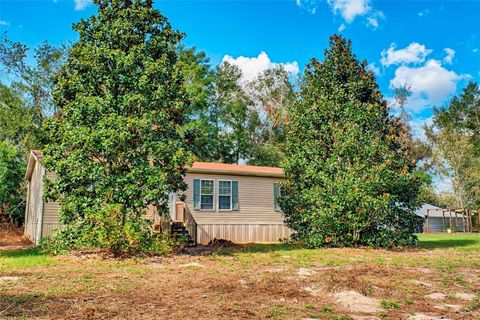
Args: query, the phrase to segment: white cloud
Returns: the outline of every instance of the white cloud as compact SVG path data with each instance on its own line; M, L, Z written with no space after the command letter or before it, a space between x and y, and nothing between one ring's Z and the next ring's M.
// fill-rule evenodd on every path
M327 0L329 4L332 8L334 14L340 13L340 14L347 23L351 23L358 16L363 16L367 14L371 9L370 5L369 0Z
M312 14L315 14L317 9L317 0L294 0L296 1L296 5L301 8Z
M444 100L456 92L458 82L470 76L466 75L460 75L443 67L441 61L430 59L424 65L417 67L410 67L403 65L396 69L395 76L390 82L390 88L397 87L407 84L411 87L412 95L409 101L414 109L419 111L428 105L434 105Z
M285 63L276 63L272 62L266 53L262 51L257 57L247 57L241 56L234 58L229 55L225 55L222 60L222 63L227 62L231 64L236 65L242 72L242 76L241 81L244 82L250 81L254 79L261 73L268 69L272 68L278 65L282 65L285 69L285 70L293 75L297 74L299 71L299 67L296 61Z
M76 11L79 11L84 10L84 9L92 4L92 0L74 0L75 8Z
M377 10L369 16L367 18L367 25L372 27L374 30L378 28L379 26L379 20L381 19L385 19L385 16L383 12Z
M11 24L9 22L4 20L0 20L0 26L8 26Z
M375 63L369 63L367 67L367 70L372 71L376 76L380 75L380 71L379 67L377 67Z
M375 29L379 27L378 19L376 17L370 16L372 17L368 17L367 20L368 25L372 26Z
M343 23L339 26L338 31L339 32L341 32L345 30L346 29L346 25Z
M421 17L428 15L430 12L430 10L429 9L425 9L421 11L419 13L418 11L418 16Z
M326 1L333 11L334 15L340 14L344 21L348 24L352 23L356 17L363 16L367 16L367 25L377 29L379 26L379 20L384 18L384 14L380 11L376 11L372 12L371 0L326 0ZM315 14L320 0L295 0L296 5L301 8L312 14ZM339 32L345 30L345 24L341 24L339 28Z
M388 49L382 51L381 56L381 64L385 66L389 66L395 64L423 63L427 57L433 50L428 49L423 45L416 42L412 42L408 47L402 49L396 50L396 44L392 43Z
M452 64L454 56L455 56L455 50L450 48L445 48L444 51L446 52L446 56L444 57L443 62L447 64Z

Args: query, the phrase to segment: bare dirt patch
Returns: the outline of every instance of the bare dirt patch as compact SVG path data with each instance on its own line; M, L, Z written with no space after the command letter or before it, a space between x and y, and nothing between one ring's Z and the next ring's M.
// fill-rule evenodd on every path
M355 291L345 291L334 294L334 297L338 303L339 303L349 310L350 312L357 313L376 313L380 311L380 301L371 297L367 297Z
M454 295L460 293L479 294L480 282L476 251L466 259L465 252L439 250L437 254L416 256L415 251L392 251L364 249L338 249L308 250L288 247L284 250L269 250L270 247L251 249L247 246L225 248L208 253L204 250L197 254L193 252L163 257L116 259L96 254L74 254L48 258L55 263L36 267L38 256L30 261L31 249L24 255L0 255L0 277L19 277L18 281L0 281L0 317L38 319L259 319L285 320L318 319L324 320L341 319L407 319L480 319L479 310L471 307L474 300L464 300ZM20 260L17 268L1 269L18 256ZM437 266L431 262L439 257L441 264ZM439 292L443 296L428 296ZM447 261L450 267L443 267Z
M7 223L0 223L0 251L9 250L19 250L28 248L34 246L31 242L23 236L23 228L20 228Z

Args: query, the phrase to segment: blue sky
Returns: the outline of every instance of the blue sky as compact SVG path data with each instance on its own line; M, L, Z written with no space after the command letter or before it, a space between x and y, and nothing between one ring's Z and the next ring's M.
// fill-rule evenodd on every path
M328 37L334 33L341 33L352 40L354 50L358 57L367 60L377 75L379 84L387 99L392 96L391 86L409 83L414 93L409 102L412 124L418 135L422 134L421 125L430 121L432 105L444 105L452 95L460 92L469 80L480 81L480 1L385 1L351 0L214 1L155 1L155 6L167 16L174 27L186 33L186 44L206 51L214 65L226 60L235 63L245 72L247 79L276 63L283 63L291 72L302 72L305 64L312 57L323 58L323 51L328 45ZM95 13L95 7L87 0L14 0L0 0L0 31L7 31L10 38L33 47L46 40L56 45L76 40L76 35L71 29L71 23Z

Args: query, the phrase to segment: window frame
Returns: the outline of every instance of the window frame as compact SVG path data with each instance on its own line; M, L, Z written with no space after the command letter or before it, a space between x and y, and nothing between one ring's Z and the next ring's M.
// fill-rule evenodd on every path
M200 200L200 211L215 211L215 179L199 179L200 181L200 188L199 192ZM204 181L212 181L213 183L213 189L212 194L203 194L202 191L202 182ZM212 196L212 208L210 209L203 209L202 206L202 197L203 195L208 196Z
M232 185L233 185L232 181L234 180L222 179L218 179L218 188L217 201L217 205L218 211L233 211L233 190ZM229 209L220 209L220 200L219 202L220 196L228 196L225 194L220 194L220 182L229 182L230 184L230 195L229 193L230 201L230 205Z
M278 187L278 196L279 197L275 198L275 190L274 192L274 209L276 212L280 212L283 213L283 212L278 202L278 199L281 197L282 193L282 189L280 183L276 182L274 182L274 188L277 187ZM277 206L275 206L276 203Z

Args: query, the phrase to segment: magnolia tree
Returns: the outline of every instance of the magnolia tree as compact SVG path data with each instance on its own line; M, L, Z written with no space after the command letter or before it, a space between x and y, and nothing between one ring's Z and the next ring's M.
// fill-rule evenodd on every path
M413 232L420 219L415 215L416 201L420 185L411 151L403 142L402 135L403 126L391 116L385 100L380 92L373 73L367 70L366 62L359 62L352 52L350 41L334 35L330 40L330 48L325 51L325 59L321 62L313 58L307 66L298 101L289 109L290 118L287 135L285 170L288 181L284 186L280 200L286 223L294 232L294 237L304 242L308 247L331 246L356 246L360 245L388 247L414 244L417 239Z
M149 231L143 217L149 204L155 206L161 213L165 211L169 193L184 189L183 174L190 157L187 151L187 138L184 128L188 101L177 65L176 47L183 35L172 29L166 18L157 10L153 9L151 0L97 0L98 14L76 24L74 28L78 33L79 39L71 48L66 62L56 79L54 98L59 111L53 119L47 123L45 130L47 143L44 161L47 169L55 172L56 178L47 183L48 197L59 201L61 208L60 217L66 228L60 236L71 245L104 247L116 251L144 250L149 247L143 242L148 241Z

